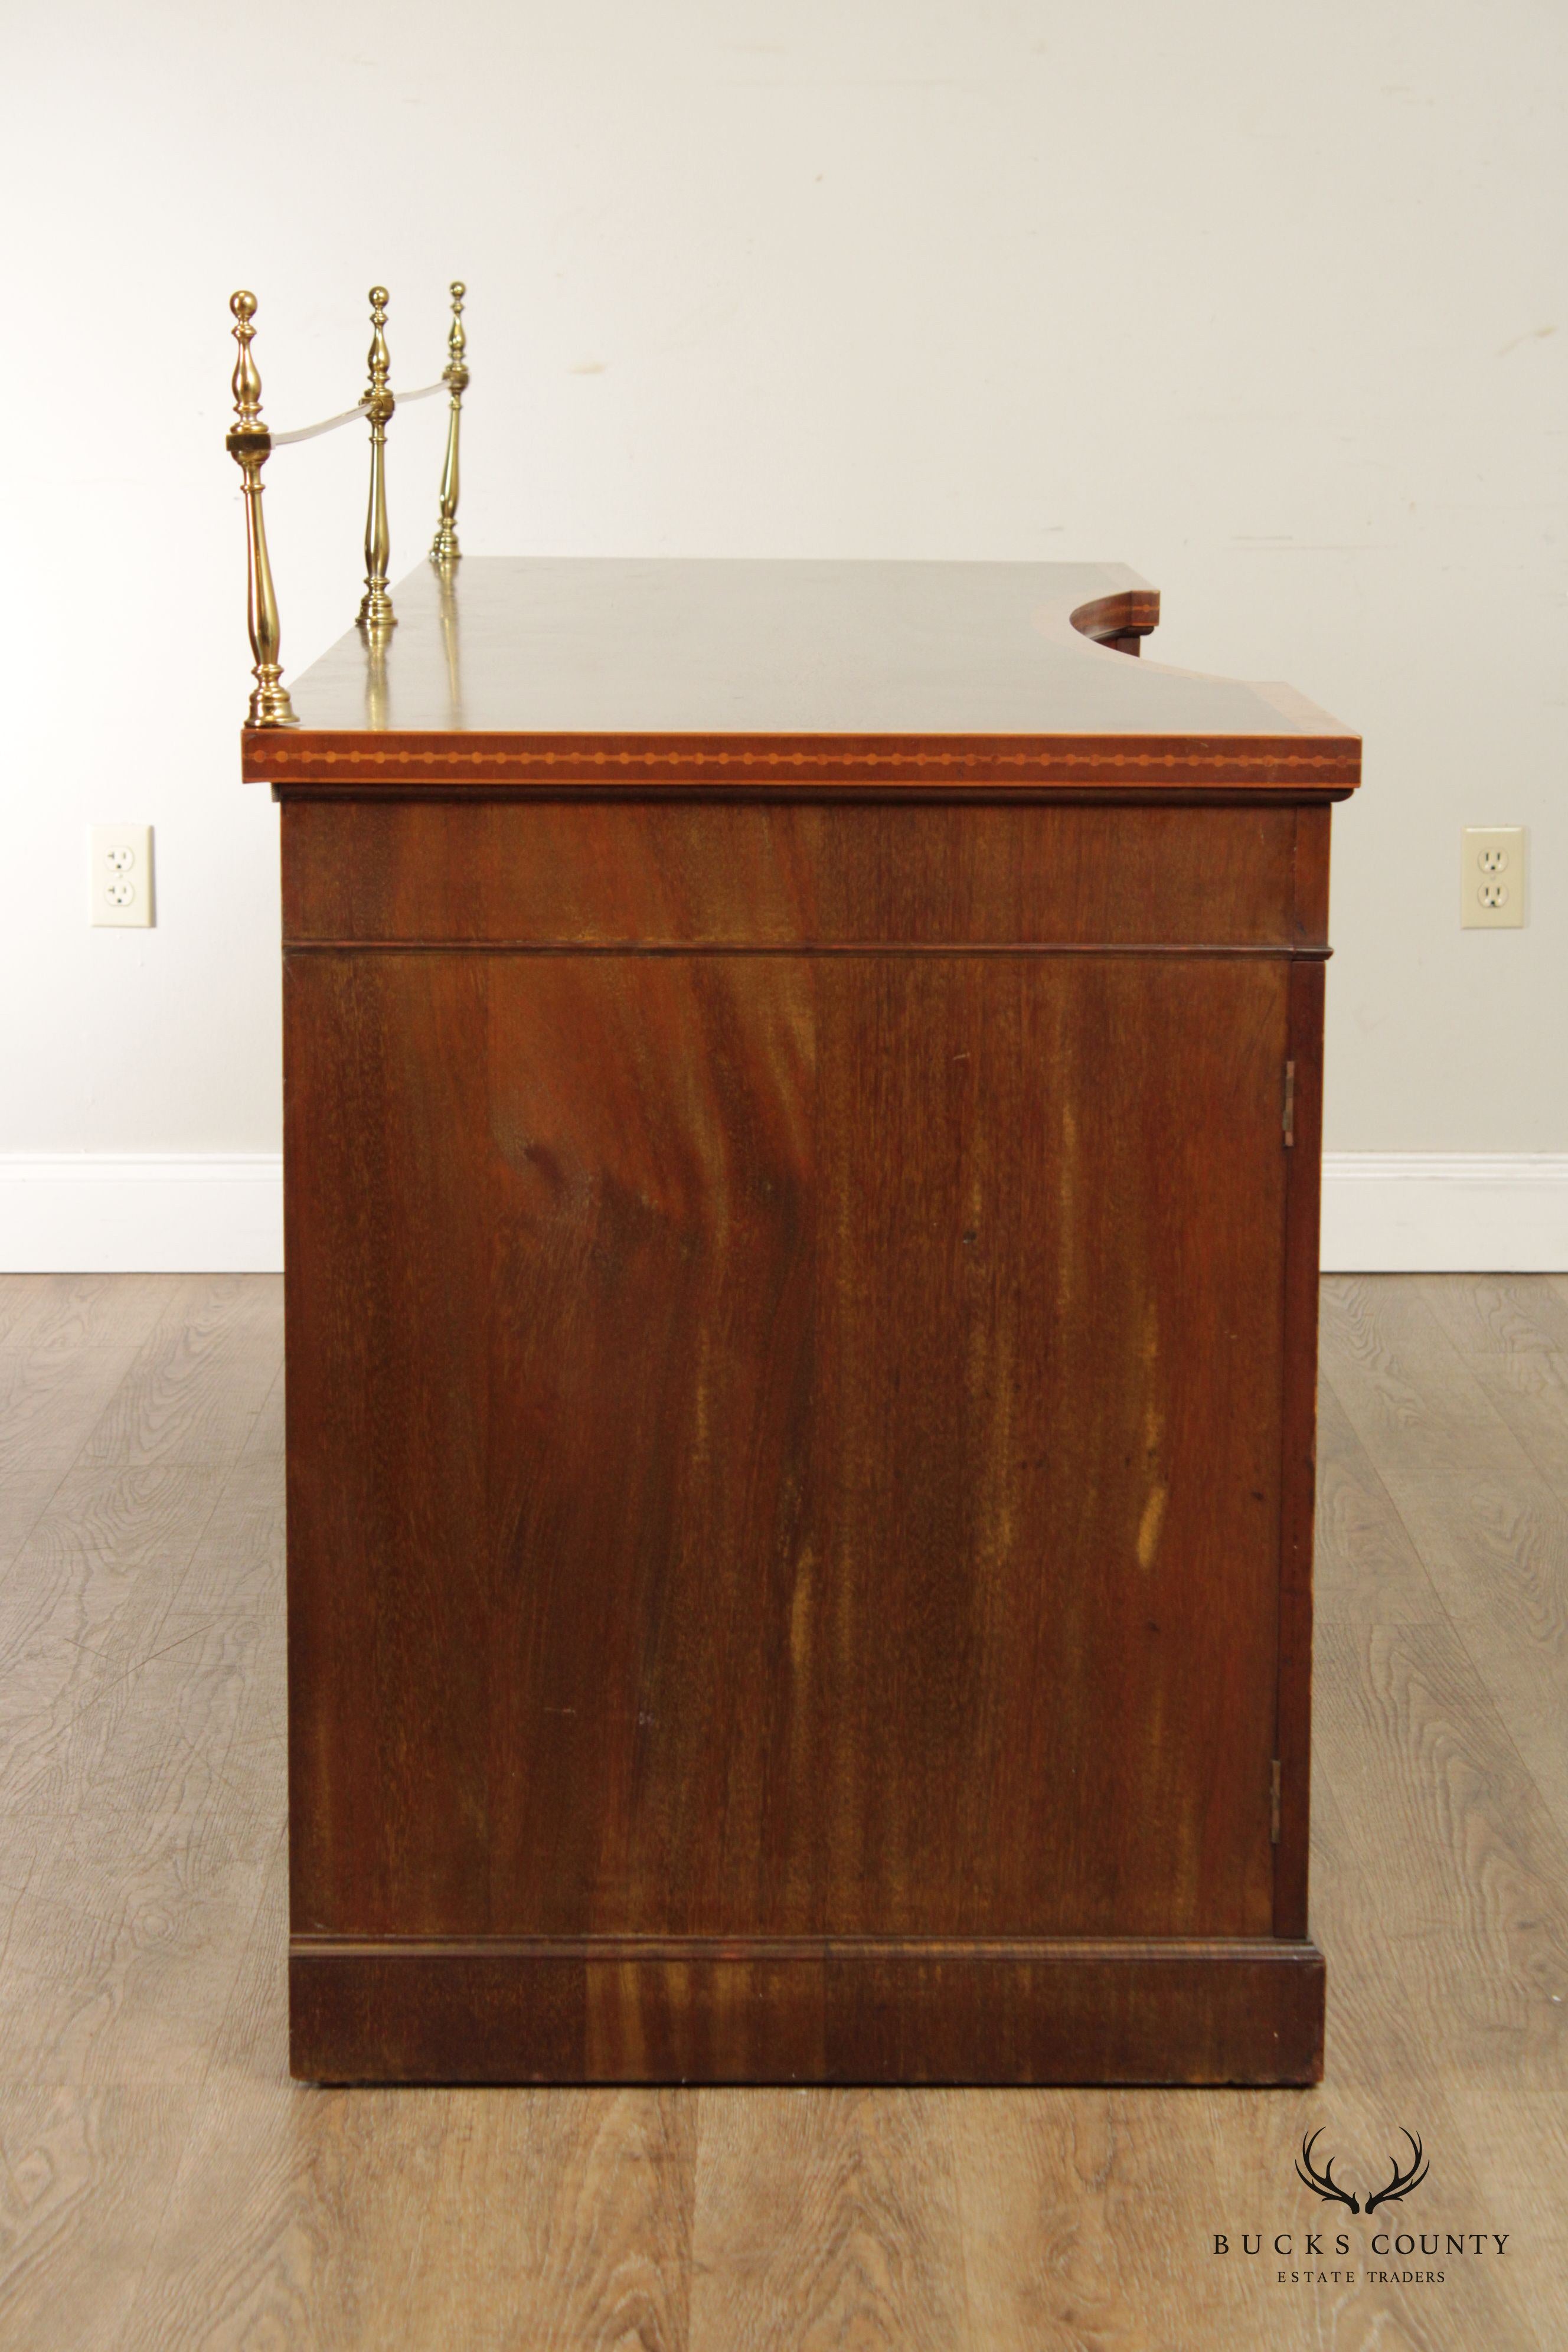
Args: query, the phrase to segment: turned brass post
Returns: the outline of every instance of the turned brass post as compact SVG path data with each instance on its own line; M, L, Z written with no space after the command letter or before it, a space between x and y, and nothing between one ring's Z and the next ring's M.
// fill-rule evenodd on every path
M372 730L384 730L388 721L386 656L389 631L384 627L368 627L366 631L365 724Z
M466 341L462 315L466 286L459 280L450 284L453 317L448 338L448 360L442 374L450 390L448 428L439 496L440 521L430 552L430 560L438 565L451 564L461 557L455 527L459 494L459 436L462 395L470 380L465 360Z
M287 727L298 724L287 689L281 684L279 621L267 545L263 511L261 470L273 444L260 415L261 382L250 350L257 301L252 292L235 291L229 301L238 353L231 382L237 421L226 436L226 446L242 470L247 539L247 620L256 683L249 702L247 723L253 727Z
M365 537L366 584L357 621L366 630L384 631L395 625L396 618L387 589L389 542L385 494L384 464L385 427L395 404L388 383L389 362L384 329L388 295L385 289L374 286L368 296L372 308L373 336L369 352L370 383L363 404L371 424L371 478Z

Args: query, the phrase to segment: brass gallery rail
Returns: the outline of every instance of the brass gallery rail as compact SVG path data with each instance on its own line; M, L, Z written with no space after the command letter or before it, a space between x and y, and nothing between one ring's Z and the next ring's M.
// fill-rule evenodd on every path
M384 472L385 428L396 406L448 392L449 414L439 497L439 520L429 560L447 574L460 558L456 526L459 490L459 439L462 396L469 383L463 318L465 285L456 280L450 286L452 319L447 343L447 362L437 383L399 394L389 384L390 362L384 331L389 295L381 286L370 289L372 325L368 388L354 407L311 425L281 434L270 433L261 415L261 382L251 351L257 300L251 291L237 290L230 302L238 354L232 378L236 419L225 444L241 468L247 516L248 625L256 683L248 704L247 725L282 729L298 724L282 677L279 657L280 631L262 509L262 468L272 449L310 439L363 416L370 425L371 475L365 540L365 591L357 620L372 643L383 642L396 620L387 585L390 551Z

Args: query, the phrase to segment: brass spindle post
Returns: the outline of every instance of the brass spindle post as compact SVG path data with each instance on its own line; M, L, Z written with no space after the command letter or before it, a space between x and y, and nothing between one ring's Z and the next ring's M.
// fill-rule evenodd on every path
M273 445L260 414L261 383L250 349L257 302L254 294L240 289L229 300L238 353L231 382L237 422L226 434L226 446L242 470L247 535L247 622L256 683L249 700L247 724L253 727L287 727L298 724L287 689L281 684L279 621L268 551L262 506L261 469Z
M366 630L367 664L365 688L365 719L367 727L374 730L385 730L388 719L386 652L389 632L384 627L371 627Z
M389 539L385 495L384 463L385 427L395 404L388 383L389 360L384 331L388 295L385 289L374 286L368 296L372 308L373 336L369 352L370 382L364 403L371 427L371 479L365 538L366 585L358 617L360 626L383 632L395 625L396 618L387 589Z
M429 557L437 565L450 565L461 557L455 527L459 494L459 438L462 395L470 379L465 360L466 338L462 319L466 286L459 280L450 283L453 316L448 339L448 360L442 377L450 388L448 427L439 496L440 520Z

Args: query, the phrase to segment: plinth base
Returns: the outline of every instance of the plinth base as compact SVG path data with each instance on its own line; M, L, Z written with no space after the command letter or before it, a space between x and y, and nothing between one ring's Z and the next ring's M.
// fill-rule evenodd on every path
M321 2082L634 2084L1311 2084L1321 2079L1325 1977L1321 1955L1309 1940L588 1937L522 1939L293 1939L290 1958L291 2065L296 2077Z

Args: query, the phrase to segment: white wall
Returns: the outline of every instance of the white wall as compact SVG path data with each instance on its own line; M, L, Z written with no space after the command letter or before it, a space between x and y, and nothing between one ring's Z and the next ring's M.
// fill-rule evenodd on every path
M13 347L5 367L5 1025L0 1152L247 1155L278 1147L276 810L237 781L236 733L248 681L238 480L226 455L229 290L256 289L268 418L280 428L348 404L363 382L367 285L389 285L395 381L426 382L440 365L447 277L470 284L463 537L468 550L1124 559L1164 590L1163 659L1246 676L1286 677L1366 734L1366 786L1337 821L1328 1143L1342 1153L1542 1154L1568 1150L1563 496L1568 14L1556 0L1252 1L910 0L458 0L446 6L12 0L1 144ZM290 672L352 622L362 568L363 449L347 433L274 457L267 493ZM87 927L85 825L117 816L157 825L160 922L151 933ZM1527 824L1534 879L1524 932L1459 932L1457 835L1462 822ZM435 402L397 419L391 451L395 575L429 540L442 418Z

